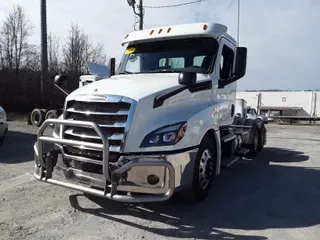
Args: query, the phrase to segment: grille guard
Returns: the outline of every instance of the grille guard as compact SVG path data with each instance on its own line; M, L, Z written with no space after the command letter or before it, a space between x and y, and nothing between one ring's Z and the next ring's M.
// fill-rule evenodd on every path
M144 157L128 160L124 157L120 157L119 161L125 161L126 163L120 167L109 172L109 143L107 137L96 123L83 121L52 119L48 119L40 126L37 136L37 141L34 146L36 169L40 167L40 174L35 171L34 176L37 180L72 189L113 200L121 202L137 203L144 202L158 202L168 200L173 195L175 187L175 170L173 166L164 156L159 158L151 157ZM90 160L90 163L99 164L103 166L103 174L105 181L104 191L90 188L70 182L60 181L52 178L52 173L54 169L53 159L48 157L44 161L43 142L46 142L55 144L72 145L88 147L104 152L103 153L102 163L101 161ZM169 175L168 191L165 194L159 195L150 194L142 196L130 196L117 194L117 176L126 172L136 166L163 166L168 169ZM95 131L102 140L103 144L90 143L81 141L71 140L60 138L42 136L45 130L50 124L86 127L94 129ZM76 161L89 162L88 159L80 158ZM109 187L111 182L111 188L110 192L107 191Z

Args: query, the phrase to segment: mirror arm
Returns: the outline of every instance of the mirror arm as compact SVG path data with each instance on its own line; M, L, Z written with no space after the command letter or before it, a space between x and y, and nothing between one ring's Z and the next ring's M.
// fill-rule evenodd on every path
M167 92L159 95L155 97L154 101L153 108L157 108L163 105L163 104L165 100L170 98L187 89L189 87L185 86L180 86L173 90L170 90Z
M54 84L55 86L56 87L67 96L70 94L70 90L69 92L68 90L64 88L59 86L60 85Z

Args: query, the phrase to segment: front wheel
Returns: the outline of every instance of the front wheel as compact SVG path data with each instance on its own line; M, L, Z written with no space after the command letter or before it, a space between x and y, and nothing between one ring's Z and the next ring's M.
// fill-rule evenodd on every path
M213 179L215 175L216 171L217 157L216 147L214 143L209 136L205 136L202 141L194 163L193 175L192 188L188 189L183 192L184 198L188 201L194 202L195 201L202 201L207 197L212 186Z

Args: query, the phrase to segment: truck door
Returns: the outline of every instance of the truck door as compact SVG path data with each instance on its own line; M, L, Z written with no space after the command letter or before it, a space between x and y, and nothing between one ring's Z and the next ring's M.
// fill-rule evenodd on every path
M238 83L234 82L222 88L217 90L216 97L219 104L219 122L220 126L228 125L232 124L234 115L235 115L236 89L236 84ZM221 38L215 68L217 78L222 81L232 76L234 64L235 45L225 38Z

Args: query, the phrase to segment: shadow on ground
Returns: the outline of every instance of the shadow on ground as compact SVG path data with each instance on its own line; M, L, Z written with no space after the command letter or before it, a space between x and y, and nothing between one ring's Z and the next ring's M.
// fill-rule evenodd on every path
M34 134L26 133L22 132L12 131L9 130L5 140L2 146L0 146L0 163L12 164L16 164L24 162L31 161L34 159L33 147L34 143L36 140L36 135Z
M70 195L70 203L74 209L106 219L111 220L165 237L213 239L242 239L247 240L268 239L263 236L238 235L227 233L217 229L252 230L257 230L287 228L299 228L312 226L320 224L320 170L280 165L290 163L307 161L309 157L300 152L276 148L267 148L254 160L242 160L223 172L216 179L210 196L204 201L195 205L186 204L178 194L168 201L163 203L132 205L113 202L98 197L86 196L98 205L96 208L86 208L82 207L77 195ZM148 221L155 221L167 225L167 227L155 228L150 225L144 226L134 222L121 219L121 215L128 215Z

